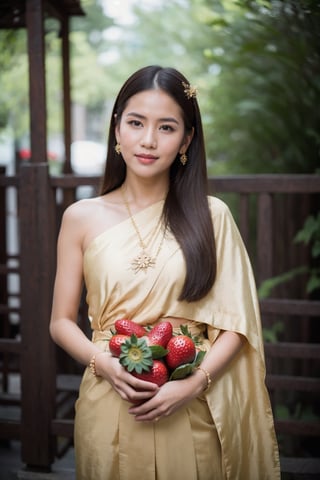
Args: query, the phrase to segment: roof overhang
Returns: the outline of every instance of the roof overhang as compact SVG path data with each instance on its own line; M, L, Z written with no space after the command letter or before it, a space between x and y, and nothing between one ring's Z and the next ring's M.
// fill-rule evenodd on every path
M7 29L22 28L26 27L26 2L29 0L0 0L0 29ZM43 2L45 14L49 17L61 19L62 17L81 16L85 15L85 14L81 6L81 0L39 0L39 5Z

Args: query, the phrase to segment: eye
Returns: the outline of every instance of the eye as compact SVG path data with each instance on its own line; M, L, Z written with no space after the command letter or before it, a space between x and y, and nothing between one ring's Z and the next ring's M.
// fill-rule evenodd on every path
M163 130L167 132L173 132L174 130L174 129L171 125L167 124L165 124L161 126L160 129L161 130Z
M138 127L142 126L142 125L141 121L134 119L131 120L130 121L129 119L128 124L134 127Z

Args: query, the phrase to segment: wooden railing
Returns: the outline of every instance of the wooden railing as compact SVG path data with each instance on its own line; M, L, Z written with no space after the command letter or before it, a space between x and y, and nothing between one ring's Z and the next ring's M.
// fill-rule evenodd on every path
M82 369L66 357L52 343L48 331L55 260L56 237L62 212L66 205L76 198L76 188L90 185L97 189L99 178L70 176L49 177L47 164L23 165L17 177L0 176L0 236L0 284L1 288L0 307L1 324L0 353L3 391L0 396L0 415L0 438L20 439L22 447L22 461L32 468L49 469L57 453L57 437L73 440L73 405ZM319 418L315 413L311 421L290 410L296 404L309 413L319 399L319 384L318 379L320 354L319 333L320 301L315 298L309 299L304 293L305 278L297 278L293 284L280 286L273 297L261 301L262 322L265 329L272 329L277 322L281 322L284 329L279 335L276 343L266 343L267 382L274 409L282 459L282 472L320 474L320 454L306 446L310 440L316 444L320 436ZM309 250L292 245L292 235L302 226L305 216L319 209L320 176L306 175L251 175L236 177L221 177L210 180L210 191L229 201L252 260L258 286L266 279L293 267L301 262L309 262ZM9 188L18 190L18 207L20 250L13 267L10 263L5 246L5 212L7 207L5 192ZM8 275L19 275L20 281L19 303L11 306L7 282ZM15 371L21 377L21 394L14 395L8 387L8 379ZM13 313L19 317L19 337L12 337L10 319ZM16 405L17 418L8 418L5 411L8 405ZM84 306L80 311L80 322L85 329L86 311ZM279 417L279 407L287 409L288 418Z

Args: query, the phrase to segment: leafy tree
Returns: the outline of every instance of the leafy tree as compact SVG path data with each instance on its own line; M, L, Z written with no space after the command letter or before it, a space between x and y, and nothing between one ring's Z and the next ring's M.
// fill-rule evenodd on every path
M25 32L18 30L0 30L0 68L1 72L0 93L0 131L6 127L9 122L15 130L21 133L28 127L28 120L24 113L25 108L28 107L28 94L27 85L28 73L24 59L24 55L26 40ZM20 105L20 119L16 114L15 109L18 101Z
M112 82L114 94L118 91L119 86L132 72L141 67L152 64L157 64L176 67L184 72L193 83L201 83L203 73L206 69L206 60L203 55L203 49L206 44L206 39L211 30L209 26L199 24L196 20L189 0L172 0L168 2L159 2L148 9L137 3L133 10L136 19L134 23L129 25L115 25L108 36L109 42L109 51L114 53L111 61L105 65L112 68ZM204 99L199 95L200 100Z
M232 170L235 174L246 171L263 172L314 172L319 167L320 125L320 110L316 107L320 99L320 36L318 27L320 19L319 2L290 0L282 1L216 1L198 0L198 4L203 22L211 26L211 37L205 52L209 69L215 77L213 84L209 110L211 134L208 138L208 149L215 171Z
M211 174L225 173L262 172L314 172L318 168L320 139L319 133L320 111L315 107L319 102L320 92L319 14L319 2L290 0L282 1L257 0L253 1L239 0L175 0L168 2L161 2L150 11L139 6L135 8L136 22L128 27L117 26L120 33L114 40L111 35L109 47L118 53L118 59L111 64L113 73L110 88L116 92L119 85L132 71L141 66L153 63L175 66L184 72L199 89L199 102L203 115L209 166Z
M101 0L83 0L80 2L85 14L84 16L71 17L71 30L75 32L81 32L83 33L88 44L98 53L102 52L109 46L103 34L106 29L113 25L113 20L105 15Z
M101 99L105 97L105 86L107 82L106 70L98 62L99 53L106 48L106 42L101 32L111 25L113 21L104 15L101 5L93 0L84 0L83 7L86 11L86 17L72 17L71 22L71 66L72 100L94 110L97 105L101 106ZM0 66L1 70L0 107L0 131L5 129L9 125L14 134L17 144L27 140L29 133L29 83L26 29L18 30L0 30ZM47 122L49 134L59 134L63 131L62 117L62 75L61 42L59 35L60 26L58 21L49 17L45 22L47 109Z
M105 115L105 109L113 100L119 87L131 72L144 65L159 63L163 65L174 66L183 71L199 91L198 97L203 116L210 172L214 174L249 172L314 172L319 166L319 134L320 112L318 108L320 94L319 57L319 2L308 0L238 0L174 0L152 5L152 9L137 5L134 10L136 22L129 26L117 25L103 14L101 0L82 0L86 16L72 19L71 49L72 99L97 116ZM0 96L0 128L10 120L18 137L28 130L28 108L27 63L25 47L25 31L8 32L0 31L0 65L2 70ZM46 27L47 63L48 123L50 132L62 131L60 41L58 37L58 24L49 19ZM105 122L101 122L101 139L105 134Z

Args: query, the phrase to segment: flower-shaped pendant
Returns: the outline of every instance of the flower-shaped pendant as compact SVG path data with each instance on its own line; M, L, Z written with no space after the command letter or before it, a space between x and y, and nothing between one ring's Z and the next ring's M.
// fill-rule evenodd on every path
M144 251L142 251L131 263L132 270L136 273L137 273L141 270L145 272L146 274L147 269L150 267L154 267L156 262L156 259L152 257Z

